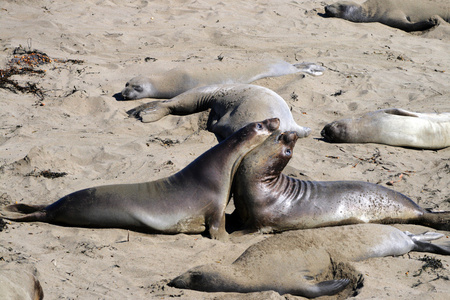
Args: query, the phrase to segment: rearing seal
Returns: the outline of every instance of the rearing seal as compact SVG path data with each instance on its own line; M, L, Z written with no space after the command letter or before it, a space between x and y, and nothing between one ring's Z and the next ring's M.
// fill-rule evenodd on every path
M326 141L338 143L377 143L390 145L424 149L440 149L450 146L450 113L421 113L411 112L406 110L393 108L370 112L356 119L344 119L336 121L326 125L320 133Z
M237 211L248 228L255 228L265 232L360 223L409 223L429 226L437 229L450 230L450 212L429 212L419 206L409 198L402 194L382 186L366 182L352 181L303 181L292 178L281 173L293 155L293 149L297 140L296 133L281 133L277 130L264 142L248 154L241 163L235 176L232 190L234 202Z
M151 78L141 76L135 77L128 81L121 93L126 100L134 100L144 98L160 98L167 99L172 98L184 92L196 87L217 84L249 83L262 78L269 77L276 77L300 72L318 76L323 74L324 68L318 65L311 63L306 63L292 64L282 61L276 62L259 62L249 63L242 65L226 64L222 63L219 65L215 64L197 65L187 67L181 67L172 69L160 75L156 75Z
M352 266L351 262L364 260L369 258L378 257L403 255L411 251L428 252L445 255L450 255L450 251L448 247L432 244L426 241L441 238L443 234L431 232L415 235L408 232L403 232L391 226L376 224L362 224L338 227L313 229L287 232L273 236L251 246L238 258L231 265L213 264L196 267L175 278L168 284L172 287L210 292L233 292L246 293L273 290L281 294L291 294L311 298L336 294L349 285L349 291L343 297L352 295L361 288L364 276Z
M201 233L208 227L211 238L224 240L227 236L225 229L225 209L230 197L230 190L233 176L241 160L248 152L261 143L275 130L279 127L279 120L275 118L255 123L251 123L241 129L224 141L204 153L182 170L172 176L155 181L135 184L124 184L100 186L86 189L67 195L51 205L32 205L18 204L7 206L5 210L11 212L19 212L25 215L16 217L7 215L2 217L9 220L29 222L37 221L70 226L93 227L108 227L132 229L148 232L165 233Z
M419 0L368 0L360 5L354 2L348 1L338 2L325 7L325 16L342 18L354 22L377 22L409 32L414 31L421 31L429 29L439 24L440 19L450 22L450 7L449 3L437 3L433 1Z
M299 126L294 120L291 112L287 104L282 97L273 91L267 88L259 86L246 84L226 84L224 85L214 85L192 89L174 98L167 100L150 102L137 107L127 112L130 116L139 117L145 122L154 122L170 114L175 115L187 115L211 109L207 123L207 129L215 134L219 141L223 140L240 128L251 122L264 119L276 117L280 119L280 130L285 131L295 131L299 137L306 137L312 132L310 128Z

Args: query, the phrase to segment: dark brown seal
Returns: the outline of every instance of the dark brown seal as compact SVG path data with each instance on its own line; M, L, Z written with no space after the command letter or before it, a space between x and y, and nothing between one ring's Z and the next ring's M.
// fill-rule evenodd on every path
M432 227L437 229L450 230L450 212L429 212L419 206L405 195L379 185L366 182L352 181L307 181L297 180L281 173L291 158L297 138L295 133L281 133L277 131L263 143L248 154L241 163L235 177L233 187L233 198L237 210L248 227L259 229L264 232L277 231L359 223L413 223Z
M450 255L450 251L448 247L432 244L427 241L441 238L443 234L431 232L415 235L408 232L403 232L391 226L376 224L361 224L355 225L294 231L282 233L268 238L251 246L238 258L231 265L213 264L196 267L170 281L169 286L186 289L190 289L208 292L238 292L243 293L273 290L281 294L291 294L311 298L336 294L348 286L342 298L357 293L362 286L364 275L359 272L352 266L351 262L375 257L394 256L402 255L411 251L428 252L444 255Z
M279 127L279 119L275 118L249 124L241 129L224 141L207 151L182 170L170 177L150 182L135 184L123 184L94 187L75 192L64 197L52 204L36 206L20 204L10 205L4 210L19 212L26 215L17 217L5 216L6 219L17 221L38 221L71 226L94 227L108 227L132 229L148 232L173 233L201 233L208 227L211 238L224 239L228 236L225 227L225 209L230 197L230 190L233 176L244 155L261 143L275 130Z

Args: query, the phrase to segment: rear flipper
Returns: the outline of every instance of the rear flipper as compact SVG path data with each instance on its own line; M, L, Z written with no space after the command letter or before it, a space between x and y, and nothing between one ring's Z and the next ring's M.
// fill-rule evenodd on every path
M437 212L430 211L425 213L421 216L420 224L426 226L431 227L435 229L441 230L450 231L450 213L449 211Z
M450 247L437 245L427 242L423 242L414 240L414 247L412 251L422 252L426 252L443 255L450 255Z
M318 76L322 75L325 70L325 68L319 65L317 65L313 63L309 63L303 62L304 63L294 64L294 65L299 71L300 72L306 73L314 76Z
M334 295L345 289L344 288L350 283L350 280L345 278L346 279L341 279L324 281L314 285L311 285L309 288L296 291L286 291L289 293L295 295L304 296L302 297L312 298L329 295Z
M36 221L44 221L46 214L44 208L48 205L37 205L17 204L13 204L15 205L10 205L3 208L0 212L0 216L5 219L15 221L29 222Z

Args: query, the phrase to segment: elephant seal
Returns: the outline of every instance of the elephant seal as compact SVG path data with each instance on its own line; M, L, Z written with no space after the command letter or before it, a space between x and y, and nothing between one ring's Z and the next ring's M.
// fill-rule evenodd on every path
M323 74L324 68L318 65L311 63L306 63L292 64L282 61L276 62L260 62L241 65L222 65L212 64L189 66L189 68L183 67L172 69L158 76L158 75L149 78L141 76L135 77L128 81L121 93L126 100L134 100L144 98L160 98L167 99L172 98L184 92L196 87L216 84L249 83L262 78L269 77L275 77L302 72L317 76Z
M390 145L424 149L440 149L450 146L450 113L417 113L395 108L370 112L357 119L346 119L335 121L325 126L321 132L322 136L326 141L340 143L377 143Z
M227 235L225 228L225 209L230 197L230 190L233 176L244 155L263 141L275 130L279 127L279 119L274 118L259 122L251 123L241 129L224 141L204 153L182 170L172 176L155 181L135 184L124 184L100 186L86 189L67 195L51 205L32 205L18 204L7 206L5 210L11 212L19 212L26 215L16 217L4 216L5 219L24 222L37 221L70 226L119 228L132 229L148 232L167 233L200 233L205 231L205 225L209 230L210 236L215 239L226 239Z
M311 298L335 294L341 291L351 282L349 296L362 286L364 276L352 267L350 262L364 260L369 258L378 257L403 255L411 251L428 252L445 255L450 255L450 248L429 243L427 241L440 238L444 235L432 232L416 235L401 231L391 226L376 224L362 224L347 226L304 230L285 232L268 238L251 246L230 265L215 264L205 265L193 268L169 282L169 286L185 289L190 289L208 292L238 292L243 293L273 290L281 294L289 294Z
M450 22L450 7L449 3L437 3L433 1L421 0L368 0L360 5L350 1L337 2L331 5L325 6L325 15L331 17L336 17L345 19L354 22L377 22L409 32L414 31L421 31L429 29L439 24L441 19Z
M356 181L303 181L284 175L282 171L292 157L294 148L297 138L295 133L281 133L277 130L259 146L247 154L236 172L232 189L235 207L247 229L253 228L265 232L290 230L361 223L408 223L424 225L443 230L450 230L450 212L429 212L419 206L406 196L390 189L372 183Z
M9 263L4 263L0 264L0 295L2 299L17 299L42 300L44 297L43 289L37 277L37 270L33 267L27 267L22 264L15 264L11 262Z
M223 140L240 128L251 122L258 120L275 117L280 118L280 130L287 131L285 130L295 131L301 137L306 137L312 132L310 128L299 126L294 120L291 112L287 104L282 97L271 90L260 86L245 84L226 84L224 85L214 85L192 89L174 98L167 100L150 102L137 107L127 112L131 116L140 117L143 122L154 122L170 114L175 115L187 115L211 109L207 123L207 129L215 134L219 141Z

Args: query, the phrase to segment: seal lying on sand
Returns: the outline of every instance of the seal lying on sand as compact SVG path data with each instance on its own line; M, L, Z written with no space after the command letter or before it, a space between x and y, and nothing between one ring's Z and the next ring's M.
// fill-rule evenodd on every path
M377 22L409 32L414 31L421 31L429 29L439 24L440 18L450 23L450 7L449 2L445 3L437 3L433 1L421 0L368 0L361 5L350 1L344 1L335 3L325 7L325 16L342 18L354 22Z
M394 109L386 109L368 113L357 119L346 119L335 121L325 126L321 132L321 134L326 141L341 143L377 143L390 145L424 149L440 149L450 146L450 113L421 113L411 112L406 110L393 108Z
M283 60L278 62L257 62L241 65L227 65L223 63L218 64L189 66L189 68L176 68L168 71L158 76L154 76L150 78L140 76L133 78L127 82L125 87L121 92L123 97L128 100L134 100L144 98L160 98L167 99L172 98L184 92L196 87L216 84L249 83L262 78L269 77L275 77L302 72L317 76L323 74L324 68L318 65L310 63L291 64Z
M288 130L297 132L300 137L307 137L311 132L310 128L300 126L296 124L289 108L283 98L271 90L260 86L244 84L229 84L225 85L214 85L192 89L170 100L148 102L127 112L130 116L139 117L145 122L154 122L170 114L175 115L187 115L211 109L207 123L207 129L215 134L219 141L223 140L240 128L251 122L264 119L276 117L280 119L280 130L284 131Z
M200 233L205 231L205 225L209 229L210 237L217 239L225 239L227 235L225 228L225 209L230 197L230 190L233 176L240 162L246 153L264 141L279 125L279 120L275 118L260 122L252 123L241 129L224 141L207 151L182 170L170 177L150 182L135 184L123 184L94 187L75 192L64 197L50 205L32 205L18 204L7 206L6 211L19 212L26 215L15 217L5 215L5 219L16 221L37 221L72 226L95 227L110 227L132 229L148 232L173 233Z
M382 186L366 182L354 181L303 181L292 178L281 173L293 155L293 151L297 138L295 133L281 133L277 130L259 146L247 154L236 172L232 189L234 202L236 208L247 228L255 228L265 232L290 230L360 223L410 223L423 225L444 230L450 230L450 212L428 212L404 195Z
M20 299L41 300L45 297L40 283L36 276L37 270L34 268L27 267L23 264L16 264L12 262L8 263L0 263L0 299Z
M376 224L361 224L348 226L303 230L283 233L269 238L251 246L229 266L218 264L213 264L196 267L177 277L168 284L172 287L210 292L239 292L243 293L273 290L281 294L291 294L310 298L336 294L342 290L351 282L350 289L355 289L364 277L347 262L363 260L374 257L378 257L402 255L412 251L428 252L446 255L450 255L450 248L432 244L425 241L441 238L443 234L429 232L418 235L403 232L391 226Z

